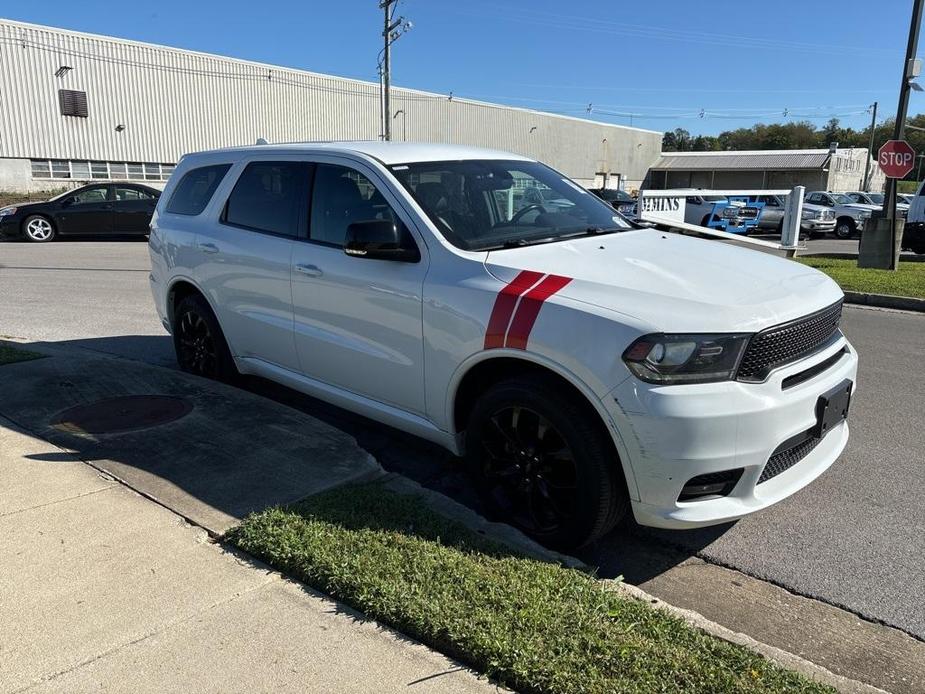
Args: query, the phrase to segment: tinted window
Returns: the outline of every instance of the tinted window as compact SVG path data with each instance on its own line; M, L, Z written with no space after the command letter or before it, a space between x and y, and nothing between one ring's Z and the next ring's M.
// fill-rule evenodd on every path
M537 242L548 242L579 235L633 228L626 220L598 198L537 161L465 160L456 162L415 163L390 167L392 172L410 192L435 225L451 243L468 250L479 250Z
M107 196L106 187L104 186L99 186L97 187L89 188L81 191L73 195L74 204L82 204L104 202Z
M374 220L390 220L400 225L400 221L381 194L366 176L355 170L334 165L318 164L315 174L311 210L310 238L314 241L343 247L347 227L354 222Z
M187 215L198 215L204 210L222 179L230 168L231 164L222 164L193 169L186 173L176 187L166 208L166 212Z
M118 201L129 201L153 199L154 195L146 191L134 188L122 187L117 186L115 189L115 199Z
M271 233L294 237L298 235L300 215L305 208L308 165L303 162L253 162L247 165L237 182L228 200L223 220L229 224Z

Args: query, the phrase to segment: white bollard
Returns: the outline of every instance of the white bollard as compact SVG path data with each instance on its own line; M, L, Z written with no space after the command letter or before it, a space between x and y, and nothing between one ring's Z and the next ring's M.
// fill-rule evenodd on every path
M792 251L797 249L799 241L799 233L802 219L803 199L805 192L805 186L795 186L788 197L782 225L781 246L784 250Z

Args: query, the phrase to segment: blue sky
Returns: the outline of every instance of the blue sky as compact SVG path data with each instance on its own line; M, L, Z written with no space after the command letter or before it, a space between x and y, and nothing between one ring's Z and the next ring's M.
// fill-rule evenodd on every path
M414 22L414 28L396 43L393 54L393 82L398 85L583 116L589 103L594 119L660 130L682 127L694 133L712 134L758 122L778 122L810 116L817 125L836 114L845 125L862 128L869 124L868 105L877 100L883 117L893 115L913 0L816 0L764 2L716 0L656 0L644 3L613 0L494 0L401 0L398 12ZM7 18L156 43L375 81L382 17L376 0L287 0L262 4L240 0L159 0L154 3L113 3L109 0L83 0L79 3L16 3L1 10ZM925 94L913 93L909 113L925 112Z

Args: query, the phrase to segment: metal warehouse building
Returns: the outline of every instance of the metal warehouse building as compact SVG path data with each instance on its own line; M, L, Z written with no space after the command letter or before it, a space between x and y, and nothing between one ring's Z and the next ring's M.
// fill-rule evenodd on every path
M97 179L131 179L153 183L165 181L184 152L254 143L259 137L274 142L379 138L381 116L379 84L112 38L0 19L0 190L45 190ZM661 133L405 89L392 88L392 139L456 143L504 149L543 160L581 183L630 188L639 186L652 162L660 155Z
M802 185L809 190L825 190L836 191L861 190L868 156L868 148L842 148L831 152L827 149L746 151L667 152L652 166L647 185L654 189L685 188L727 189L732 188L757 189L779 189ZM876 162L872 160L868 190L881 191L886 179Z

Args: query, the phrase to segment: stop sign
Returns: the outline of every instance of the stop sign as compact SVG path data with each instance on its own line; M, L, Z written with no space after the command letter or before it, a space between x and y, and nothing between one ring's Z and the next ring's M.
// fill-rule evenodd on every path
M914 164L915 152L911 146L905 140L889 140L880 147L878 154L878 163L887 178L904 178L912 169Z

